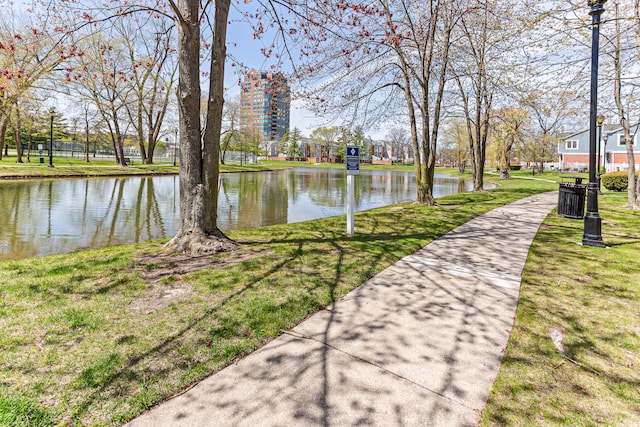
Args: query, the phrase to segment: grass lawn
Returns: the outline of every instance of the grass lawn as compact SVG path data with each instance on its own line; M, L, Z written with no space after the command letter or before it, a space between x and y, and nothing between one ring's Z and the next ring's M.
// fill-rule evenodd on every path
M556 189L558 184L513 179L497 190L480 194L459 194L439 199L441 207L420 206L410 203L356 213L354 236L345 235L345 216L228 233L243 246L235 253L192 260L190 270L182 257L161 257L162 242L150 242L0 263L0 425L119 425L264 344L319 309L337 299L395 261L468 220L498 206L541 191Z
M543 224L532 246L524 272L517 315L503 365L483 416L483 425L527 426L532 425L609 426L638 426L640 420L640 212L620 209L626 202L626 193L606 193L600 199L600 215L603 219L602 236L609 249L580 246L584 221L568 219L551 214Z
M175 166L171 163L158 163L150 165L145 165L135 162L127 167L118 166L111 160L91 159L89 163L77 158L54 157L54 168L48 167L48 157L43 165L39 163L39 157L32 156L30 163L16 163L15 155L9 155L0 160L0 179L54 178L116 176L147 175L178 174L180 166ZM283 162L261 162L257 164L237 164L221 165L220 172L249 172L288 168L292 166Z

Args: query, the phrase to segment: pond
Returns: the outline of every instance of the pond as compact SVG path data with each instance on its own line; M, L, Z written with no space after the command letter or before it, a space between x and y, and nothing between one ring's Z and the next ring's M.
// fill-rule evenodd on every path
M179 217L178 176L143 177L21 181L0 183L0 260L13 259L74 251L80 249L136 242L172 236L177 232ZM269 225L296 222L346 213L346 175L343 169L323 169L310 167L268 172L220 174L219 227L223 230L252 228ZM356 212L416 199L415 176L412 172L363 170L355 180ZM435 198L472 189L472 183L439 174L434 189Z

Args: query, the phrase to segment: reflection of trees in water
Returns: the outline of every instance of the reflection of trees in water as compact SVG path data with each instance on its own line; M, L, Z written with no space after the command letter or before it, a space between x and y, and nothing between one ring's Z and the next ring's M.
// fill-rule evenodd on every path
M458 179L458 193L465 192L466 190L466 183L464 180L460 179L459 181Z
M163 236L167 235L163 217L161 211L156 195L154 180L150 177L145 177L138 193L138 206L143 206L145 209L135 209L136 215L136 224L144 225L146 232L144 235L140 233L137 237L137 241L145 240L158 232ZM142 231L143 226L135 228Z
M49 201L53 186L53 180L46 181L31 181L3 183L0 187L0 259L11 258L22 258L41 253L41 248L54 227L52 223L52 212ZM34 201L43 201L48 205L48 209L40 209Z
M224 225L231 222L231 220L233 213L233 205L232 203L233 199L230 193L229 188L229 184L224 175L220 175L219 180L218 209L218 226L223 230L229 228Z
M176 232L179 215L177 176L163 177L78 179L7 182L0 184L0 259L17 258L70 251L85 247L97 247L167 237ZM346 175L344 171L306 168L298 170L235 174L223 174L220 179L219 226L223 229L243 229L302 220L343 213L346 201ZM358 210L415 199L414 174L383 171L363 171L356 179L355 197ZM469 190L467 183L453 178L437 178L436 196Z
M290 197L293 202L296 202L298 198L297 185L297 175L293 170L294 174L287 170L288 173L286 174L287 182L286 188L291 192L291 196Z
M388 172L380 172L368 173L363 171L355 179L354 197L357 209L367 208L371 203L380 205L391 200L395 202L415 199L415 179L413 175ZM308 192L310 200L319 205L337 208L346 207L346 175L345 171L319 170L309 182Z
M317 205L331 207L341 207L346 205L346 173L333 170L324 170L320 169L309 172L309 183L305 190L308 194L309 199ZM358 188L356 188L355 196L357 205L358 195Z
M76 250L85 247L94 247L147 240L167 236L166 217L170 218L172 205L168 203L164 210L158 200L154 177L138 178L50 180L3 184L0 194L0 248L0 259L17 258ZM173 200L173 192L169 191Z
M261 210L262 198L261 190L263 186L262 177L255 176L248 176L243 179L238 179L235 184L236 188L236 206L237 210L235 213L236 218L234 222L239 226L242 222L244 227L250 228L259 225L259 215Z
M288 192L285 183L285 174L280 171L273 172L250 174L225 174L221 176L220 183L219 206L219 226L223 229L245 229L280 223L286 223L288 208Z
M441 197L445 195L453 194L461 192L472 191L472 183L466 180L448 177L445 178L441 177L436 179L436 186L434 189L434 197Z
M262 209L263 213L260 225L269 225L286 223L288 218L288 210L289 208L288 199L291 194L286 186L283 174L268 174L263 191Z
M114 180L110 197L108 198L109 202L107 205L104 217L100 220L96 221L94 234L94 238L92 240L92 244L97 246L99 242L103 242L109 245L113 244L113 233L115 229L115 223L120 211L123 194L124 180L120 179ZM124 224L122 224L123 230L124 228ZM107 231L105 234L105 228Z
M29 217L32 212L27 209L21 210L21 200L28 200L32 190L18 182L14 185L3 184L0 187L0 232L2 237L0 240L0 248L3 253L11 251L15 252L28 240L36 244L32 239L31 236L18 234L16 226L22 222L29 221ZM28 218L23 218L23 215Z
M102 217L95 218L93 238L90 243L92 247L130 242L137 242L166 236L166 230L161 210L157 200L154 182L152 177L144 177L137 180L132 180L128 178L120 178L112 180L111 190L107 200L109 200L104 209ZM106 187L98 191L106 191Z

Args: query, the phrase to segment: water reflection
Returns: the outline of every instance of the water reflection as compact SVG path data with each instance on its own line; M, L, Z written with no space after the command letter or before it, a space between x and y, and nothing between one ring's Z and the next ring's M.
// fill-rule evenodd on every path
M16 259L47 254L68 252L82 248L121 244L170 236L176 233L179 217L178 176L154 177L107 178L6 182L0 183L0 259ZM273 172L226 174L221 175L218 218L220 229L244 229L342 214L346 213L346 176L343 170L303 168ZM358 211L415 199L415 176L409 172L379 171L362 171L356 181L355 198ZM442 175L438 177L433 195L437 197L469 190L472 184Z

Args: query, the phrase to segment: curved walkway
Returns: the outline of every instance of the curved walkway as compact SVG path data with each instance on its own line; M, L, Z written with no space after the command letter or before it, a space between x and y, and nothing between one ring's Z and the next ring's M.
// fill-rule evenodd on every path
M512 326L518 299L521 276L530 245L541 223L557 202L557 193L545 193L504 206L479 217L443 236L412 255L402 259L338 301L239 362L206 379L187 392L158 406L130 423L130 427L151 426L329 426L369 425L392 426L476 426L498 371Z

